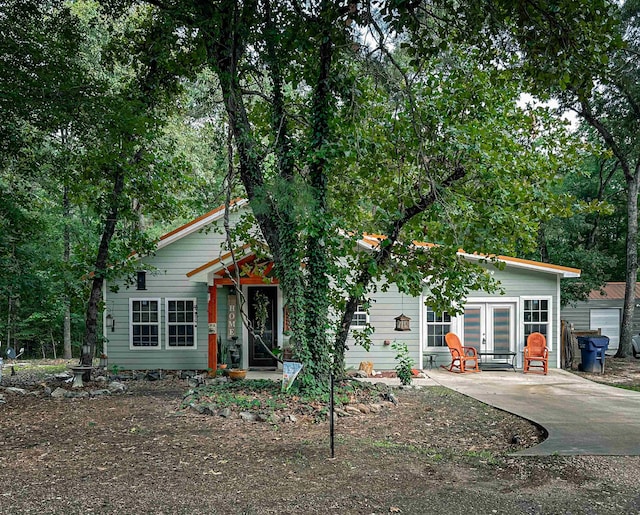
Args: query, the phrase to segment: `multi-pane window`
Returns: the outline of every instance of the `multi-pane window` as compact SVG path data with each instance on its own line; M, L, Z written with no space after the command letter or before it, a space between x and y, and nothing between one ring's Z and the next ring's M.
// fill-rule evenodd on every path
M426 307L426 341L427 347L446 347L446 343L444 337L447 333L451 331L451 316L446 312L438 314L429 307Z
M544 299L526 299L523 306L524 326L525 340L531 333L538 332L548 338L549 334L550 313L549 310L549 301Z
M354 327L363 327L367 325L368 321L368 316L366 308L363 304L358 304L356 310L353 315L351 326Z
M166 306L167 328L167 348L188 347L196 347L196 328L197 324L196 299L166 299Z
M160 315L159 308L160 304L159 299L130 299L131 339L131 346L140 348L145 347L147 348L160 346Z

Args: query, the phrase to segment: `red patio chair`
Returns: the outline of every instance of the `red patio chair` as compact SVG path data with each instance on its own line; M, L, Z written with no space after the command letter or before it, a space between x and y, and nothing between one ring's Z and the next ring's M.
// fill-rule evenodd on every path
M459 337L454 333L450 332L445 335L445 340L451 354L452 360L451 364L448 367L441 364L441 367L453 372L456 367L460 373L469 372L480 372L477 353L475 348L462 346Z
M529 335L527 339L527 344L524 349L524 362L523 373L527 373L532 371L531 368L540 370L533 370L537 372L541 372L546 376L548 372L548 349L546 345L546 340L545 336L538 332L536 332ZM536 362L538 364L533 364L532 362Z

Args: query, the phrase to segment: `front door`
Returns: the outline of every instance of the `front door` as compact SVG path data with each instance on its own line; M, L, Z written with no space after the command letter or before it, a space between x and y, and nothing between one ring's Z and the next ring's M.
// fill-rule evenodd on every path
M515 349L515 325L514 321L515 305L507 303L478 303L465 306L464 319L464 345L476 348L477 351L498 353L502 351L511 351ZM498 356L493 358L501 361L505 359ZM491 358L483 361L491 361Z
M254 329L255 335L250 331L248 340L249 352L249 367L267 367L272 368L276 367L277 362L265 348L265 344L270 350L277 347L277 287L260 286L248 288L248 307L249 321Z

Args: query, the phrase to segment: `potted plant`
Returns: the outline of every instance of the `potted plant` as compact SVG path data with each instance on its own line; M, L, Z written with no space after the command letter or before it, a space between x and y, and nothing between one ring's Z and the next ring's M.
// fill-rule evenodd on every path
M231 381L233 381L240 380L245 378L247 373L246 369L237 368L227 369L227 375Z

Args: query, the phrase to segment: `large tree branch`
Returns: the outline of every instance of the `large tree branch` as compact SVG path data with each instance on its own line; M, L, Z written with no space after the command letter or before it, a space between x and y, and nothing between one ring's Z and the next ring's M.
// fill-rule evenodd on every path
M432 187L430 191L420 196L414 204L404 209L391 225L392 228L385 242L372 257L377 269L387 266L392 258L393 247L399 240L401 230L412 218L425 211L438 200L438 190L446 189L465 177L466 171L464 167L458 165L452 173L441 182L437 189ZM363 300L352 293L348 299L339 324L335 342L336 351L342 353L346 348L346 342L352 318L358 304ZM365 264L356 278L356 289L360 291L366 291L373 279L369 265Z
M627 157L622 150L609 130L594 114L587 99L582 98L579 100L580 104L580 108L574 108L575 111L582 117L598 132L614 155L617 158L624 173L627 181L634 176L630 168Z

